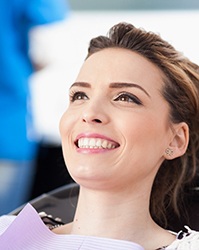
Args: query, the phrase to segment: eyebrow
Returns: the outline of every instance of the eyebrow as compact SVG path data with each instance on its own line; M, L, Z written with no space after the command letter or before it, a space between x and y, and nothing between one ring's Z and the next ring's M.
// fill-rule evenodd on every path
M86 82L76 82L72 84L70 88L71 89L73 87L77 86L82 87L91 88L91 84L90 84Z
M141 90L149 97L152 97L149 94L144 88L139 85L135 83L119 82L112 82L109 87L112 88L137 88ZM72 84L70 88L77 86L89 88L91 88L91 84L86 82L76 82Z
M134 88L132 87L137 88L141 90L149 97L150 97L149 93L142 87L139 85L135 83L118 82L117 82L114 82L110 84L110 88Z

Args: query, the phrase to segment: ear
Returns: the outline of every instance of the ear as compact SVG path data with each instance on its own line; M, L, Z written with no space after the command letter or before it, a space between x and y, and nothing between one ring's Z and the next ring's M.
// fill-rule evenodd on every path
M173 129L172 129L174 133L173 137L168 147L172 154L164 154L166 155L165 158L169 160L174 159L183 155L186 151L188 146L189 140L189 129L188 125L184 122L180 122L182 123L175 124L173 125Z

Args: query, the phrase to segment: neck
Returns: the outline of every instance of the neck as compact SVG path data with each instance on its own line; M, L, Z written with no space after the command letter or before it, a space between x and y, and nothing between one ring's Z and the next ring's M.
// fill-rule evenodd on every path
M120 192L110 192L99 191L87 189L82 187L80 191L79 199L77 209L72 227L71 234L79 234L96 236L101 237L105 237L133 241L138 243L142 240L143 242L143 237L147 236L147 232L151 234L152 229L156 228L155 224L151 218L149 211L149 196L150 194L141 190L124 190ZM145 232L145 236L143 236L143 232Z
M118 192L107 192L88 189L81 187L79 197L78 203L74 220L72 223L59 228L55 232L59 234L73 234L94 236L108 238L131 241L141 245L146 250L153 250L170 244L175 240L175 236L170 234L169 232L161 228L153 222L149 212L149 196L151 195L144 191L151 189L149 188L143 190L145 185L141 185L141 188L137 189Z

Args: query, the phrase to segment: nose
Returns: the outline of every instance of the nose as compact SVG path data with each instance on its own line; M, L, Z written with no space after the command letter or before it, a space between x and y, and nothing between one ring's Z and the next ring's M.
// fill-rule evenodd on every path
M86 123L93 124L107 124L109 122L109 118L108 111L103 108L101 104L97 104L99 105L91 105L87 106L87 108L83 110L82 117L82 121Z

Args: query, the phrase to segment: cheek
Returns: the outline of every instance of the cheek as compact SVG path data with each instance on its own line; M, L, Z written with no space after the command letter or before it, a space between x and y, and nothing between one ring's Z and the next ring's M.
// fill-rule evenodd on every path
M68 132L69 132L73 122L73 115L69 113L71 112L67 111L62 115L62 116L60 120L59 127L59 129L62 140L64 136L67 136Z
M158 154L158 151L161 155L164 150L166 144L168 132L168 128L164 119L160 120L159 117L154 116L150 115L152 116L143 116L142 119L135 119L126 123L121 124L123 127L124 136L126 141L126 144L129 145L130 149L135 150L137 154L142 154L142 156L144 152L148 152L152 150Z
M72 122L70 117L66 111L62 116L60 120L59 127L60 134L61 136L62 152L67 169L69 170L68 167L70 160L75 160L71 157L68 157L68 155L72 156L71 151L71 144L72 146L71 139L70 131L72 131Z
M72 131L73 123L71 118L73 117L70 114L69 116L67 112L65 112L62 116L60 120L59 127L60 134L61 138L62 148L64 156L65 159L65 153L69 151L69 142L71 139L72 138L70 132Z
M67 128L68 130L67 126L67 122L66 124L67 119L65 119L65 114L63 115L62 116L60 120L59 126L59 130L61 138L62 148L63 152L64 152L64 148L66 147L64 147L66 139L67 133Z
M136 114L132 115L134 116L128 115L128 117L120 116L119 115L120 119L118 122L118 129L122 132L123 136L125 139L126 143L134 143L132 144L138 143L148 135L148 132L151 127L150 123L147 118L143 115L139 116Z
M64 131L67 124L66 125L67 118L66 113L64 113L61 118L59 124L59 130L61 135L62 135Z

